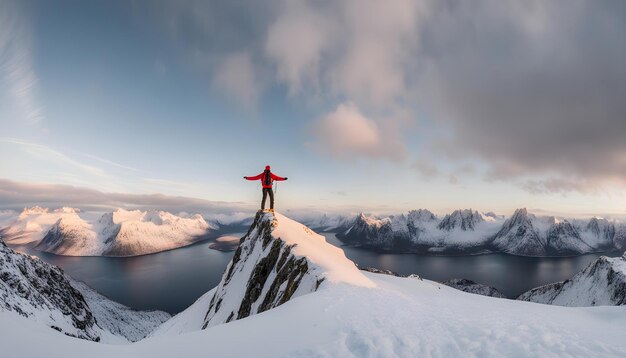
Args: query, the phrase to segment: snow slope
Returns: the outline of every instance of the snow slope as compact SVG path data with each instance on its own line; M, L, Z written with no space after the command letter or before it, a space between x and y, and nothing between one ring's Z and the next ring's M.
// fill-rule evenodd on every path
M626 353L626 343L623 338L623 330L626 325L626 307L569 308L493 298L465 293L434 282L366 273L366 277L375 284L375 288L341 284L293 299L277 308L237 321L183 334L153 337L130 345L106 345L69 338L9 313L0 313L0 344L5 354L13 358L32 357L66 358L88 356L93 358L162 357L351 357L556 357L566 356L587 357L623 357ZM207 300L189 308L200 314Z
M37 207L23 210L16 221L15 221L0 233L9 244L34 246L35 249L60 255L75 256L132 256L148 254L182 247L206 238L207 234L215 228L207 223L200 215L185 217L178 216L162 211L131 211L120 209L105 214L92 224L79 216L78 211L70 208L63 208L52 211Z
M569 280L538 287L520 295L519 300L564 306L591 306L614 305L626 305L626 253L624 257L610 258L603 256L599 258Z
M68 278L59 267L50 265L36 258L18 253L8 248L0 239L0 311L10 311L71 336L89 340L120 343L142 339L155 328L169 318L169 314L162 312L143 312L132 310L127 307L112 301L100 295L85 285Z

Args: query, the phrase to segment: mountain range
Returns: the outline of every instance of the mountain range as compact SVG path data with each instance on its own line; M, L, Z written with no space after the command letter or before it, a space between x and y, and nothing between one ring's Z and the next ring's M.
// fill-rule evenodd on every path
M154 253L186 246L205 239L216 226L208 223L200 215L186 216L178 216L162 211L146 211L118 209L112 212L106 213L93 222L89 222L81 217L77 209L63 207L52 211L46 208L34 207L24 209L14 221L0 231L0 237L11 245L24 245L40 251L69 256L134 256Z
M626 249L626 224L595 217L588 220L575 219L571 220L561 219L551 216L537 216L524 209L517 209L511 217L506 219L493 214L484 214L470 209L454 211L440 219L433 213L425 209L411 211L407 214L379 217L362 214L337 229L337 237L348 245L393 252L460 255L499 252L523 256L571 256L595 252L603 252Z

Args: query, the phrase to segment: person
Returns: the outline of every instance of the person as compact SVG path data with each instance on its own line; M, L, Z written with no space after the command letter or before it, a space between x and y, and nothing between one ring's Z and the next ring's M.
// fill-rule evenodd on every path
M244 179L252 181L257 180L261 180L262 184L262 191L263 193L261 205L261 210L265 210L265 205L268 194L270 198L270 210L273 211L274 209L274 202L273 181L283 181L289 179L286 177L282 177L278 176L271 172L271 168L268 164L263 172L255 176L247 177L249 176L244 176Z

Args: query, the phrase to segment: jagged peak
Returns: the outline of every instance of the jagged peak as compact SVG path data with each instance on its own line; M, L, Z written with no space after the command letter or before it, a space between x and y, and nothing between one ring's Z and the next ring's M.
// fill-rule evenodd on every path
M348 283L360 286L372 287L373 283L360 272L355 264L346 257L343 250L331 244L327 243L324 237L316 233L306 226L279 213L275 212L274 214L268 213L262 213L262 220L272 222L272 236L283 241L288 245L295 245L291 251L294 255L305 257L322 268L329 282L344 283Z
M410 221L432 221L437 220L437 216L434 213L427 209L419 209L415 210L410 210L407 215Z
M327 243L324 237L317 234L307 227L278 213L258 212L251 226L242 240L226 270L212 298L204 321L203 328L247 317L278 306L293 298L314 292L325 285L342 284L371 287L376 285L362 273L353 262L346 258L343 250Z

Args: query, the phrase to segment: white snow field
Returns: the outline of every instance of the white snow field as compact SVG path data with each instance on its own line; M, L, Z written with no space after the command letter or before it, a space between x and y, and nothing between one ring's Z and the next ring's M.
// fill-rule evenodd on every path
M240 288L255 280L242 274L254 263L263 266L259 253L270 251L258 248L243 252L239 263L231 263L239 273L228 280L226 271L220 286L204 295L189 308L165 323L149 337L136 343L121 345L110 345L72 338L10 312L0 312L0 352L7 357L123 357L447 357L626 357L626 306L582 307L562 307L469 294L438 283L417 278L404 278L360 271L337 249L307 228L278 214L268 246L277 241L293 246L291 253L297 258L305 258L315 276L326 278L316 290L304 291L274 308L239 319L202 329L212 299L220 289L237 288L236 292L222 292L226 307L235 307L242 298ZM264 236L249 235L251 240L260 238L262 244Z

